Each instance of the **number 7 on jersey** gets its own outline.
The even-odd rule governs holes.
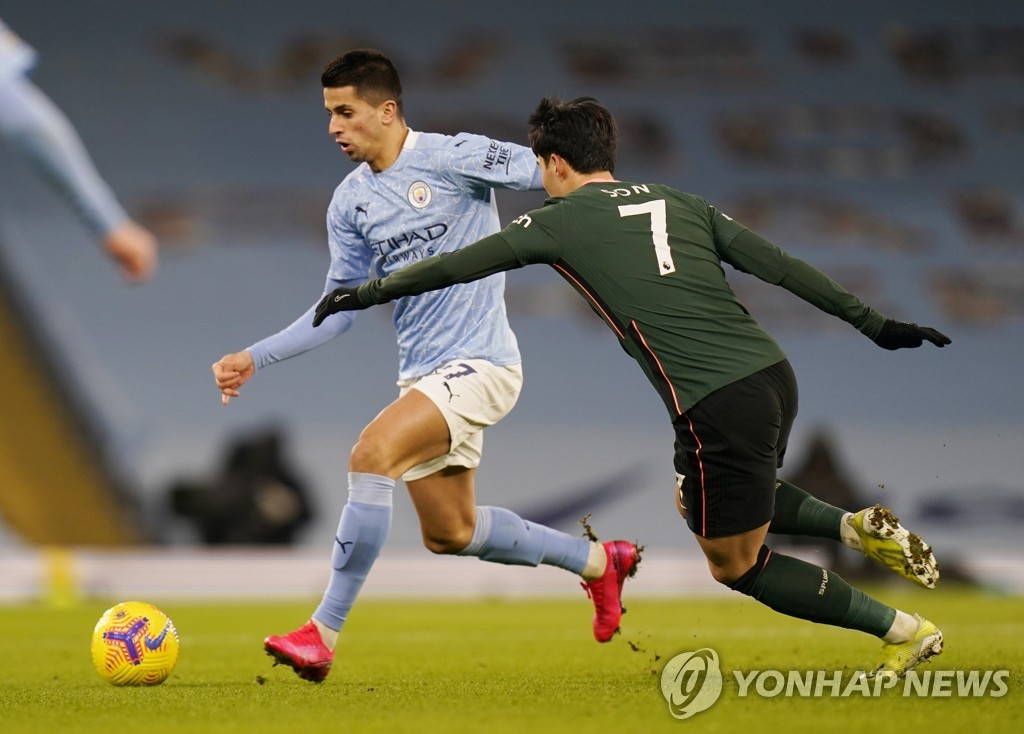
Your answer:
[[[634,216],[645,214],[650,214],[652,238],[660,275],[668,275],[674,273],[676,269],[668,242],[666,204],[663,198],[639,204],[617,206],[621,217]]]

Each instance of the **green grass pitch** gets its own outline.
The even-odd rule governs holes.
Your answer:
[[[952,588],[931,592],[877,588],[877,596],[898,607],[924,613],[940,625],[946,637],[946,652],[923,670],[1009,670],[1008,693],[1000,697],[915,697],[888,690],[877,697],[741,697],[732,670],[841,670],[847,673],[871,663],[879,645],[868,635],[788,619],[738,595],[698,599],[629,599],[622,635],[601,646],[589,634],[590,606],[584,599],[530,600],[363,600],[348,623],[331,676],[321,686],[301,681],[286,667],[273,667],[261,648],[265,634],[286,631],[304,622],[315,603],[201,603],[149,598],[173,618],[181,636],[181,657],[169,681],[156,688],[115,688],[102,681],[90,666],[89,639],[95,621],[114,600],[98,600],[63,609],[32,605],[0,607],[0,731],[7,733],[303,732],[469,732],[546,734],[550,732],[813,732],[1020,732],[1024,717],[1024,599]],[[684,721],[672,718],[660,690],[660,669],[673,654],[710,646],[718,653],[726,680],[722,696],[711,708]]]

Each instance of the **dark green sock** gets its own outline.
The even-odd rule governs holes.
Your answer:
[[[840,524],[846,511],[819,500],[798,487],[786,481],[778,481],[776,488],[775,511],[769,529],[769,533],[819,537],[840,540]]]
[[[895,618],[896,610],[875,600],[849,584],[837,574],[801,560],[774,552],[767,554],[767,547],[763,547],[759,563],[730,587],[749,595],[776,611],[791,616],[815,622],[863,631],[881,638],[889,630]]]

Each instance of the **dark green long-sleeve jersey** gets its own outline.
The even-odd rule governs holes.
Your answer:
[[[785,359],[785,353],[738,301],[726,279],[722,262],[786,289],[824,311],[845,320],[872,339],[880,332],[885,319],[814,267],[790,255],[697,197],[662,185],[619,182],[591,182],[564,197],[546,200],[544,207],[521,216],[502,231],[454,253],[428,259],[361,286],[356,294],[362,304],[381,303],[535,263],[550,264],[580,293],[617,336],[626,352],[640,364],[674,419],[710,392]]]

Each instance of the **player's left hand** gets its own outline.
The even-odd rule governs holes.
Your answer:
[[[951,339],[944,334],[931,327],[921,327],[915,323],[898,321],[887,319],[878,335],[873,341],[879,346],[885,349],[892,350],[904,348],[917,348],[927,341],[941,348],[951,343]]]
[[[356,294],[357,287],[342,286],[335,289],[323,297],[316,307],[314,319],[312,323],[313,327],[319,326],[328,316],[339,312],[365,309],[367,305],[362,304]]]

